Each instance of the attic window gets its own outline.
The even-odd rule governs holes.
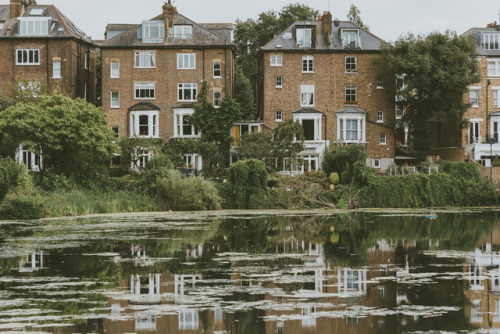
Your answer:
[[[41,16],[43,14],[44,10],[43,8],[32,8],[30,11],[29,15],[36,16]]]
[[[142,25],[142,43],[160,43],[164,42],[165,36],[165,28],[164,21],[144,21]]]
[[[283,35],[283,39],[291,39],[293,38],[292,33],[288,32],[289,33],[284,33]]]
[[[20,27],[20,31],[19,36],[43,36],[49,34],[49,17],[20,17],[19,20]]]
[[[296,36],[297,46],[300,47],[311,47],[312,45],[312,29],[310,28],[297,28],[296,31]]]
[[[174,25],[174,38],[183,39],[188,39],[192,38],[192,26],[190,25]]]
[[[358,48],[360,47],[359,36],[359,30],[355,29],[351,30],[342,30],[341,34],[342,38],[342,43],[344,48]]]
[[[482,37],[482,45],[483,49],[488,50],[500,50],[499,46],[500,44],[500,33],[484,33]]]

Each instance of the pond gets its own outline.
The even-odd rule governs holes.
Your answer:
[[[280,212],[276,214],[262,212],[176,213],[113,216],[0,223],[0,331],[48,333],[303,333],[500,333],[500,211],[437,212],[437,218],[428,217],[422,212],[369,212],[328,214],[324,212]]]

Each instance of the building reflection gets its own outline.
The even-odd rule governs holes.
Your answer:
[[[19,262],[19,272],[23,272],[28,273],[43,269],[44,267],[44,254],[42,250],[36,250],[38,251],[33,251],[29,254],[21,258]]]
[[[500,250],[500,228],[497,227],[489,236],[483,236],[479,246],[468,256],[464,265],[464,278],[468,284],[464,293],[470,303],[464,307],[464,313],[473,327],[486,330],[490,333],[500,334]]]

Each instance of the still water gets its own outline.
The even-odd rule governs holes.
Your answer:
[[[460,213],[438,212],[437,219],[426,218],[425,214],[385,213],[380,212],[330,215],[315,213],[283,214],[254,213],[166,214],[0,223],[0,331],[48,333],[366,333],[500,333],[500,212],[469,211]]]

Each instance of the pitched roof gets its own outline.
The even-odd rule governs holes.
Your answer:
[[[82,39],[88,43],[92,43],[92,40],[69,19],[53,5],[41,5],[36,4],[29,6],[25,9],[20,17],[49,17],[52,23],[48,25],[50,30],[48,36],[26,36],[30,38],[41,38],[52,37],[50,38],[58,37],[63,38],[72,37]],[[0,5],[0,21],[4,17],[6,17],[6,22],[4,26],[0,31],[0,37],[19,37],[19,24],[17,19],[10,19],[10,5]],[[32,15],[32,9],[39,9],[41,13],[40,15]]]
[[[493,56],[497,57],[500,56],[500,50],[487,50],[482,47],[481,42],[482,38],[482,34],[487,33],[499,33],[500,35],[499,27],[488,27],[484,28],[472,28],[467,31],[460,36],[464,36],[473,35],[476,39],[476,47],[477,51],[480,56]]]
[[[348,21],[341,21],[339,27],[335,27],[332,21],[330,38],[331,40],[330,46],[321,28],[322,21],[296,21],[296,22],[283,31],[263,47],[260,49],[267,51],[288,50],[302,50],[305,48],[297,46],[294,36],[294,31],[297,26],[304,27],[312,27],[314,30],[314,36],[315,46],[311,49],[318,50],[344,50],[341,39],[341,29],[358,29],[360,36],[361,46],[360,50],[379,50],[383,41],[383,40],[353,23]]]
[[[174,13],[173,25],[192,25],[192,38],[184,39],[174,38],[173,29],[169,29],[169,33],[164,43],[143,43],[141,38],[138,37],[138,31],[141,27],[141,24],[109,24],[106,29],[112,31],[124,30],[124,31],[102,42],[100,47],[134,47],[148,45],[190,46],[209,46],[232,45],[231,38],[232,24],[199,24],[178,13]],[[163,20],[163,15],[158,15],[150,20]]]

